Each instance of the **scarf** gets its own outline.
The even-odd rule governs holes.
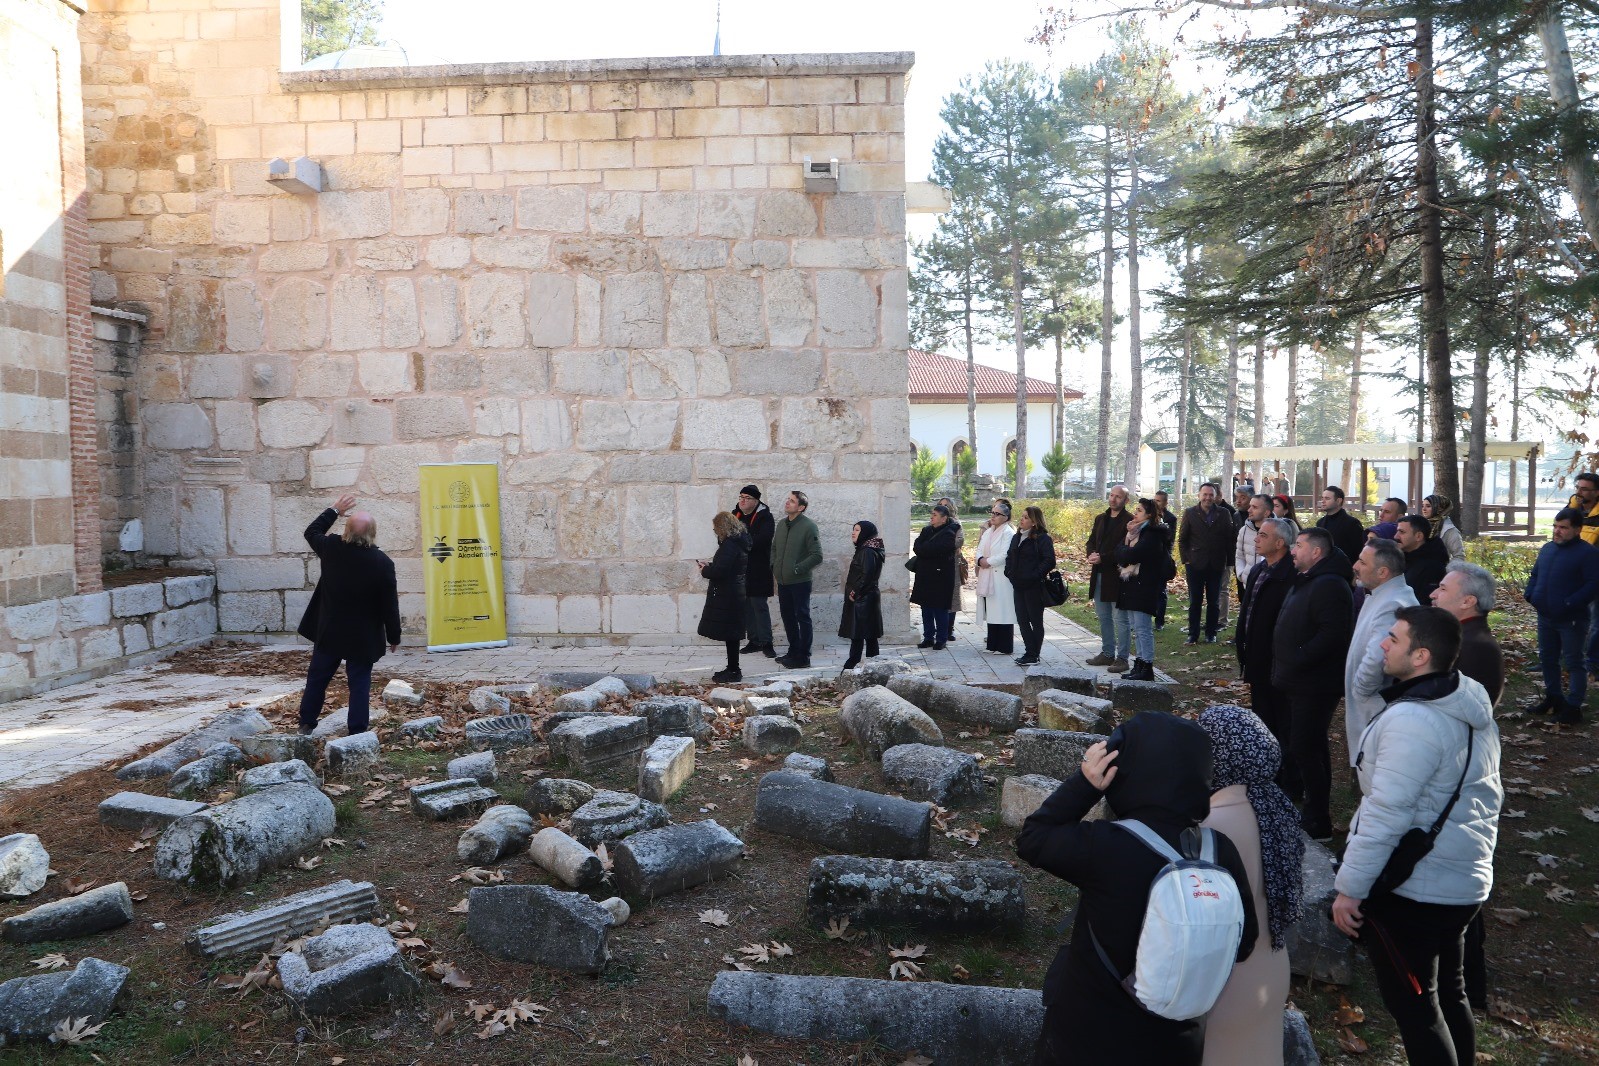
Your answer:
[[[1272,949],[1283,949],[1288,928],[1300,919],[1302,911],[1302,873],[1304,846],[1297,812],[1285,792],[1274,783],[1281,759],[1279,744],[1264,724],[1252,711],[1231,704],[1206,707],[1197,721],[1211,739],[1213,759],[1212,789],[1243,783],[1259,829],[1265,893]]]
[[[1135,546],[1144,527],[1148,523],[1148,519],[1142,522],[1130,523],[1123,542],[1129,547]],[[1130,580],[1139,574],[1141,564],[1135,564],[1117,567],[1121,580]]]
[[[1432,516],[1429,520],[1431,528],[1430,539],[1437,539],[1441,536],[1443,524],[1448,517],[1452,510],[1452,503],[1447,497],[1435,494],[1427,496],[1426,501],[1431,505]]]

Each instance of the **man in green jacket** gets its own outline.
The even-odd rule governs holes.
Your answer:
[[[777,521],[771,549],[773,574],[777,589],[781,619],[788,643],[788,651],[776,661],[788,669],[809,668],[813,631],[810,609],[812,574],[823,558],[817,525],[803,513],[808,509],[808,499],[802,491],[794,490],[784,500],[784,519]]]

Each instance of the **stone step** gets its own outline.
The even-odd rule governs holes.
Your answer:
[[[374,885],[369,882],[353,882],[347,879],[285,897],[251,910],[223,915],[191,933],[184,944],[191,953],[208,959],[266,951],[278,940],[287,941],[321,925],[334,925],[365,921],[378,913],[379,900]]]
[[[116,794],[101,802],[98,807],[99,822],[120,829],[132,830],[161,829],[180,818],[208,808],[208,803],[124,791]]]

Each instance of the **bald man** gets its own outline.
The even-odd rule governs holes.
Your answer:
[[[375,543],[378,524],[368,512],[351,512],[357,499],[347,493],[319,515],[306,528],[304,536],[321,561],[320,578],[296,631],[314,644],[299,713],[299,733],[308,734],[315,728],[323,707],[328,685],[342,660],[345,666],[349,690],[348,731],[351,735],[368,731],[372,666],[386,650],[396,651],[400,640],[400,619],[394,563]],[[328,532],[340,516],[346,517],[342,537]]]

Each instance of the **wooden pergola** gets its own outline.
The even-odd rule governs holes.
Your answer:
[[[1331,476],[1332,464],[1359,463],[1359,472],[1354,491],[1348,493],[1345,506],[1367,515],[1375,502],[1364,498],[1370,463],[1406,463],[1408,470],[1409,512],[1419,513],[1422,496],[1422,465],[1429,461],[1430,442],[1405,442],[1305,445],[1290,447],[1236,448],[1235,464],[1262,477],[1270,469],[1280,474],[1285,464],[1310,462],[1313,470],[1313,488],[1308,497],[1302,494],[1295,496],[1296,509],[1301,499],[1313,505],[1327,485],[1336,483]],[[1526,504],[1482,503],[1479,527],[1482,531],[1524,531],[1530,535],[1536,535],[1536,471],[1541,442],[1487,442],[1484,458],[1489,461],[1526,462]]]

